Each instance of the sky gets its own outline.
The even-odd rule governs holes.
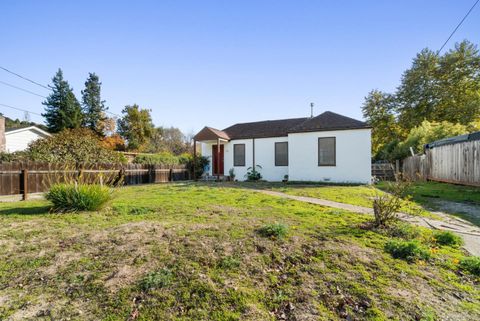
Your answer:
[[[176,0],[150,1],[35,1],[0,0],[0,66],[46,85],[50,83],[55,72],[61,68],[78,98],[90,71],[98,74],[102,82],[102,95],[112,113],[120,114],[124,106],[135,103],[151,110],[154,125],[178,127],[187,134],[196,132],[206,125],[221,129],[240,122],[310,116],[310,102],[315,104],[314,115],[328,110],[362,120],[361,107],[365,97],[373,88],[393,92],[398,85],[402,72],[410,66],[413,57],[424,47],[437,51],[461,19],[473,4],[475,0],[344,1],[285,0],[199,1]],[[0,103],[39,113],[43,112],[43,98],[0,84]],[[446,50],[465,38],[480,45],[480,4],[475,9],[453,37]],[[44,96],[48,94],[47,90],[0,70],[0,80]],[[23,118],[25,113],[0,106],[0,112],[12,118]],[[42,122],[42,117],[30,113],[31,121]]]

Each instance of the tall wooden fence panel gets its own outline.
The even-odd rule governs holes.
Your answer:
[[[413,180],[431,180],[466,185],[480,186],[480,140],[474,140],[440,146],[431,149],[427,149],[425,155],[417,155],[406,158],[403,162],[403,174]]]
[[[183,165],[172,166],[154,165],[132,164],[123,165],[117,164],[107,164],[79,165],[70,167],[60,164],[53,164],[38,162],[14,162],[12,163],[0,163],[0,195],[14,195],[45,192],[52,183],[76,180],[81,177],[81,181],[91,183],[117,184],[130,185],[189,180],[190,176],[189,170]]]

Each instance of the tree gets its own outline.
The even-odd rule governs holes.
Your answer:
[[[133,104],[135,105],[127,105],[122,111],[123,117],[117,121],[118,132],[122,138],[127,141],[127,150],[142,150],[150,137],[152,136],[154,127],[150,114],[150,110],[146,109],[140,109],[139,105]]]
[[[105,101],[101,99],[101,83],[98,76],[94,73],[89,73],[89,77],[87,79],[85,83],[85,88],[82,92],[82,104],[84,116],[83,121],[83,125],[96,133],[101,136],[105,136],[105,130],[104,126],[106,117],[105,112],[109,108],[105,106]]]
[[[414,59],[411,68],[404,72],[402,76],[401,83],[396,93],[397,101],[397,110],[399,114],[399,122],[401,127],[407,131],[412,128],[419,125],[424,120],[434,120],[435,110],[439,100],[439,89],[437,80],[438,68],[438,55],[429,49],[423,49]]]
[[[148,152],[156,153],[161,152],[169,152],[175,155],[179,155],[183,153],[189,152],[191,149],[189,141],[179,128],[171,127],[168,128],[160,127],[155,128],[152,136],[150,139],[147,149]]]
[[[398,136],[398,128],[394,114],[395,104],[395,98],[390,94],[384,93],[378,90],[372,90],[365,99],[362,109],[363,116],[373,128],[372,133],[372,153],[375,155],[387,144]]]
[[[51,86],[52,92],[42,104],[45,105],[45,113],[41,115],[45,117],[47,125],[49,131],[55,133],[67,128],[80,128],[82,124],[82,119],[83,117],[81,107],[73,92],[73,90],[68,83],[63,77],[63,73],[60,68],[52,79],[53,85]]]

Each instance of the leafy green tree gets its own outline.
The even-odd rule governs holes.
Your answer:
[[[429,49],[423,49],[413,60],[412,67],[406,71],[402,76],[401,84],[397,90],[396,96],[397,109],[399,116],[399,122],[401,127],[407,131],[412,128],[419,125],[424,120],[433,120],[436,106],[439,100],[439,89],[437,81],[438,68],[438,55]]]
[[[449,137],[451,137],[468,133],[468,128],[464,125],[456,123],[456,124],[445,121],[441,122],[431,122],[424,120],[419,126],[412,128],[405,140],[399,143],[398,144],[387,158],[392,160],[397,159],[402,159],[410,155],[410,147],[413,148],[414,153],[422,153],[425,145],[434,141]]]
[[[101,99],[101,83],[98,76],[94,73],[89,73],[89,77],[87,79],[85,83],[85,88],[82,92],[82,104],[84,116],[83,121],[83,125],[96,133],[101,136],[105,136],[106,129],[105,128],[106,114],[106,110],[109,108],[105,106],[105,101]]]
[[[373,128],[372,133],[372,153],[375,155],[387,144],[398,136],[398,129],[394,112],[395,106],[395,98],[393,95],[382,92],[378,90],[372,90],[365,98],[362,108],[363,116]]]
[[[154,128],[149,109],[140,109],[139,105],[133,104],[135,105],[127,105],[122,111],[123,117],[117,120],[117,125],[118,129],[117,130],[121,137],[127,141],[127,150],[142,150],[150,137],[152,136]]]
[[[187,138],[182,132],[179,128],[173,127],[158,127],[154,129],[153,134],[150,139],[146,151],[153,153],[168,152],[177,155],[191,151],[191,147]]]
[[[455,44],[455,48],[448,51],[439,59],[437,79],[439,89],[438,94],[438,100],[434,120],[439,121],[446,120],[450,122],[466,125],[475,120],[480,118],[480,55],[477,46],[467,41]]]
[[[52,92],[42,104],[45,105],[45,113],[41,115],[45,117],[47,126],[49,131],[55,133],[67,128],[81,128],[83,117],[81,107],[73,92],[73,90],[68,83],[63,77],[63,73],[60,68],[52,79],[53,85],[51,86]]]

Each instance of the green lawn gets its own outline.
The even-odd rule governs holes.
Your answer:
[[[409,263],[392,257],[382,249],[391,237],[385,232],[375,232],[360,227],[370,218],[366,216],[270,196],[238,188],[212,184],[177,184],[173,185],[150,185],[122,188],[116,191],[115,199],[104,209],[98,212],[70,214],[49,214],[47,201],[32,201],[0,204],[0,319],[89,320],[273,320],[384,320],[433,320],[437,319],[472,320],[480,318],[480,291],[478,278],[459,271],[457,262],[465,255],[462,250],[445,246],[432,249],[433,259],[427,262]],[[271,223],[279,223],[288,227],[287,237],[280,239],[266,238],[257,229]],[[421,229],[417,238],[430,247],[431,233]]]

